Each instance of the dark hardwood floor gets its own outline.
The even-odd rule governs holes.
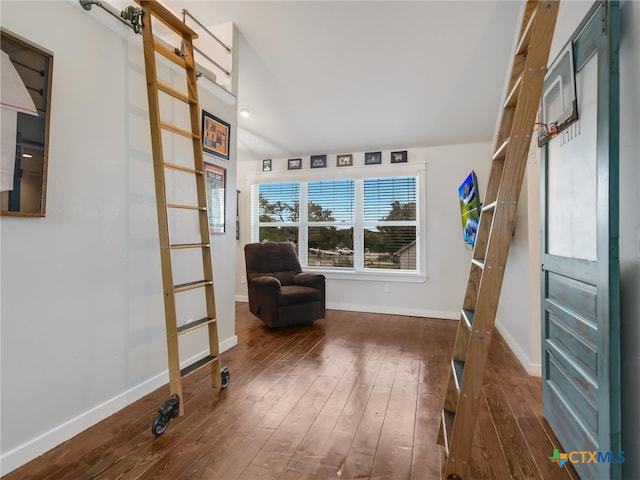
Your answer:
[[[149,430],[158,407],[168,398],[168,386],[156,391],[3,478],[7,480],[48,479],[205,479],[209,480],[408,479],[439,479],[444,458],[442,448],[436,444],[439,417],[456,325],[455,321],[328,310],[326,318],[300,330],[268,331],[248,311],[248,306],[239,302],[237,309],[238,346],[223,354],[223,363],[231,370],[231,385],[223,392],[210,388],[207,372],[200,370],[184,380],[185,415],[173,420],[165,433],[155,438]],[[578,477],[566,466],[562,469],[548,460],[558,443],[542,417],[540,379],[528,376],[498,334],[492,348],[473,447],[470,474],[472,479],[569,479]]]

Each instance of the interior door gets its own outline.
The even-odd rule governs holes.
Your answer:
[[[573,47],[578,120],[548,142],[543,149],[542,176],[543,221],[542,250],[542,306],[543,404],[545,416],[556,434],[569,461],[573,463],[581,478],[602,480],[620,478],[620,430],[618,201],[618,108],[617,46],[619,33],[618,2],[603,2],[596,5],[573,39]],[[568,454],[572,452],[602,452],[596,455]]]

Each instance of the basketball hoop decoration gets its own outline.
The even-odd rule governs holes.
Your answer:
[[[536,125],[538,129],[538,146],[542,147],[551,139],[567,128],[578,119],[574,63],[573,58],[573,48],[570,42],[552,64],[544,80],[539,121]]]
[[[543,145],[547,141],[555,136],[559,133],[558,124],[557,122],[545,123],[536,122],[535,124],[538,128],[538,138],[540,143],[544,139]]]

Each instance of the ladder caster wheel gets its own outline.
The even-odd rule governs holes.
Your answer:
[[[227,388],[229,386],[230,382],[230,373],[227,367],[223,367],[221,370],[221,389],[223,390]]]
[[[177,417],[179,413],[179,398],[175,395],[168,399],[158,411],[158,413],[153,422],[151,428],[153,435],[157,436],[162,434],[167,428],[171,419]]]
[[[169,416],[162,413],[158,413],[153,422],[151,428],[152,434],[156,436],[161,435],[165,431],[169,424],[170,420]]]

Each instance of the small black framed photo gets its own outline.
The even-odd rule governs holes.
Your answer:
[[[262,171],[265,172],[270,172],[272,169],[272,160],[270,159],[264,159],[262,162]]]
[[[404,151],[397,151],[391,152],[391,163],[406,163],[408,160],[407,152],[406,150]]]
[[[353,154],[339,154],[341,155],[337,155],[337,166],[340,167],[349,166],[353,166]]]
[[[312,155],[310,158],[310,168],[326,168],[327,164],[327,156],[325,155]]]
[[[376,152],[369,152],[365,153],[365,165],[369,165],[380,164],[382,163],[382,153],[383,152],[380,151]]]
[[[293,159],[288,159],[288,170],[298,170],[302,168],[302,159],[300,158],[295,158]]]

